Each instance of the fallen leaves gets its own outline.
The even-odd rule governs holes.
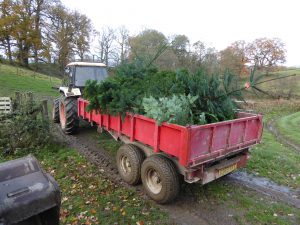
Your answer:
[[[70,225],[112,224],[135,224],[139,225],[150,224],[156,224],[158,218],[164,218],[163,213],[146,202],[135,192],[122,187],[107,179],[102,177],[98,169],[91,165],[85,163],[81,157],[65,157],[61,162],[59,156],[55,156],[51,162],[44,160],[47,171],[50,171],[58,182],[63,194],[61,202],[60,220],[61,224]]]
[[[63,197],[61,201],[61,203],[63,203],[67,201],[69,199],[67,197]]]
[[[120,211],[123,217],[124,216],[126,215],[126,212],[124,208],[121,208]]]

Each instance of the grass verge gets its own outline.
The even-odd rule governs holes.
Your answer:
[[[278,202],[264,195],[260,195],[253,191],[245,189],[241,186],[239,186],[229,183],[223,179],[219,179],[207,185],[202,186],[196,185],[186,185],[185,192],[195,196],[202,205],[212,206],[211,210],[215,210],[215,208],[220,207],[229,212],[228,216],[233,217],[240,224],[258,224],[262,225],[269,224],[300,224],[300,210]]]
[[[258,101],[255,107],[256,111],[263,113],[264,117],[264,123],[265,125],[263,133],[262,142],[251,150],[251,157],[249,161],[246,169],[248,172],[257,174],[257,175],[265,177],[279,184],[285,185],[296,188],[300,188],[300,154],[293,149],[290,148],[283,145],[279,142],[276,139],[268,130],[266,125],[270,120],[275,119],[286,116],[292,114],[296,111],[300,110],[299,105],[299,101],[275,100],[265,100],[261,102]]]
[[[272,134],[265,129],[264,131],[262,143],[253,148],[251,152],[251,157],[246,168],[248,172],[254,173],[262,177],[266,177],[279,184],[285,185],[296,188],[300,188],[300,154],[278,142]]]
[[[277,123],[277,127],[279,130],[281,135],[282,135],[290,140],[296,144],[300,145],[300,112],[297,112],[292,114],[284,116],[278,119]]]

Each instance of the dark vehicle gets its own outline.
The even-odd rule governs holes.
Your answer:
[[[48,174],[43,171],[37,160],[33,156],[29,155],[29,156],[0,164],[0,225],[8,225],[12,224],[21,225],[59,225],[59,216],[61,197],[60,190],[55,180]]]

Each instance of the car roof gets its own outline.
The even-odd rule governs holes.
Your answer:
[[[66,65],[69,66],[90,66],[101,67],[105,67],[107,66],[103,63],[86,62],[72,62]]]

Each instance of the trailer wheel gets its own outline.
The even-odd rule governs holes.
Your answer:
[[[58,123],[60,122],[59,115],[59,105],[60,99],[58,98],[53,100],[52,113],[52,119],[54,123]]]
[[[119,173],[123,180],[129,184],[134,185],[138,184],[141,180],[141,167],[142,163],[145,158],[145,156],[143,152],[136,146],[132,144],[125,144],[120,147],[117,153],[116,162],[117,160],[117,165]]]
[[[180,189],[180,185],[179,178],[177,171],[173,163],[168,159],[162,155],[152,155],[144,161],[142,165],[141,176],[144,188],[148,196],[157,202],[162,204],[167,203],[175,199],[178,194]]]
[[[67,134],[74,134],[77,130],[79,126],[79,120],[77,110],[77,99],[72,97],[67,97],[69,98],[63,98],[60,100],[59,109],[59,113],[61,129]]]

